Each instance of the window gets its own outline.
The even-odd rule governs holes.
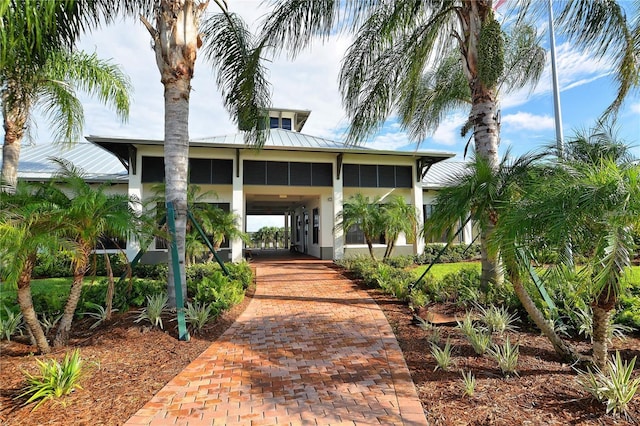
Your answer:
[[[326,163],[285,162],[245,160],[243,164],[244,168],[244,183],[252,185],[272,185],[295,186],[332,186],[332,163]]]
[[[233,177],[233,160],[229,159],[211,159],[189,158],[189,178],[191,183],[202,184],[231,184]],[[150,157],[142,156],[142,177],[141,179],[143,183],[157,183],[164,182],[165,172],[163,157]]]
[[[361,187],[394,188],[412,188],[412,166],[374,165],[345,164],[343,168],[343,183],[344,187]]]
[[[279,118],[277,117],[270,117],[270,127],[271,129],[278,128],[280,127],[279,122]]]
[[[285,130],[292,130],[292,120],[289,118],[282,118],[281,120],[282,124],[281,128]]]
[[[345,240],[345,244],[366,244],[365,237],[364,233],[358,224],[356,224],[348,229],[346,233]],[[385,242],[384,234],[383,234],[372,240],[373,244],[384,244]]]

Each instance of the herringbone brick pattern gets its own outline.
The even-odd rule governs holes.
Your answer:
[[[391,329],[382,312],[368,295],[333,269],[330,263],[314,260],[257,262],[257,288],[254,298],[246,310],[230,328],[198,358],[168,384],[128,421],[126,425],[363,425],[425,425],[426,421],[408,370]]]

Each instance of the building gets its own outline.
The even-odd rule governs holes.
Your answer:
[[[454,157],[453,153],[438,151],[386,151],[354,146],[304,134],[302,130],[310,110],[270,109],[270,130],[268,140],[260,150],[245,145],[242,133],[190,141],[189,161],[190,181],[212,195],[202,200],[238,214],[246,227],[246,215],[276,214],[284,216],[285,233],[289,236],[287,245],[293,245],[299,251],[321,259],[333,259],[368,253],[361,233],[355,228],[344,234],[336,225],[344,202],[359,191],[368,197],[400,195],[410,204],[423,207],[417,211],[423,216],[428,216],[436,193],[450,173],[460,169],[461,163],[441,161]],[[146,200],[153,194],[152,187],[164,180],[163,141],[99,136],[88,136],[87,141],[60,155],[88,172],[88,179],[113,182],[113,189]],[[43,164],[45,157],[54,155],[50,146],[24,149],[19,168],[19,179],[44,179],[53,171]],[[394,254],[413,254],[423,252],[424,240],[408,241],[402,234],[396,244]],[[221,250],[223,258],[238,262],[243,256],[243,242],[237,239]],[[159,242],[147,248],[144,261],[157,262],[167,259],[166,248]],[[140,249],[134,240],[127,243],[127,253],[131,259]],[[470,228],[462,240],[470,243]],[[380,243],[375,249],[381,253],[385,249]]]

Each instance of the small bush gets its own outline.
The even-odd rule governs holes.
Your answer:
[[[446,263],[459,262],[465,260],[477,259],[480,254],[480,248],[477,244],[470,247],[464,244],[452,244],[445,250],[436,263]],[[443,244],[427,244],[422,255],[415,256],[415,264],[429,264],[433,262],[437,255],[443,249]]]
[[[472,397],[474,396],[476,384],[476,380],[474,376],[471,371],[465,372],[461,370],[462,380],[462,384],[463,396],[467,396]]]
[[[517,366],[519,355],[519,344],[512,345],[508,337],[507,337],[503,345],[495,345],[487,351],[490,355],[498,364],[498,366],[504,375],[508,377],[511,374],[517,374]]]
[[[425,306],[429,303],[429,299],[428,295],[421,290],[417,289],[413,289],[409,295],[409,304],[415,308],[420,308]]]
[[[615,356],[607,361],[607,365],[604,372],[597,368],[594,371],[580,372],[577,379],[578,383],[584,390],[588,392],[599,402],[606,404],[606,413],[619,413],[627,415],[628,404],[633,398],[640,387],[640,376],[632,380],[632,376],[636,360],[636,356],[628,363],[622,360],[619,352],[617,350]]]
[[[252,283],[254,279],[253,272],[250,266],[246,261],[236,263],[229,263],[225,264],[230,274],[230,278],[237,281],[241,282],[242,286],[246,291]]]
[[[152,326],[163,329],[162,314],[167,310],[168,296],[164,293],[148,296],[147,297],[147,306],[139,310],[139,314],[135,321],[137,323],[147,319],[150,322]]]
[[[452,348],[449,338],[446,342],[444,348],[441,348],[437,345],[433,343],[431,345],[431,353],[436,361],[437,364],[433,371],[435,371],[439,368],[445,371],[448,371],[452,364]]]
[[[195,296],[195,300],[202,304],[212,304],[217,311],[226,310],[235,305],[241,303],[244,297],[244,289],[242,283],[234,280],[229,280],[220,270],[214,272],[197,283],[197,287]]]
[[[24,405],[40,400],[35,406],[34,410],[38,408],[42,403],[49,399],[58,398],[69,394],[76,388],[81,388],[79,382],[83,373],[83,362],[77,349],[72,354],[67,353],[61,364],[55,360],[44,361],[36,360],[40,374],[35,376],[25,372],[27,384],[20,395],[18,395],[19,398],[28,397]]]
[[[197,302],[194,304],[188,301],[184,312],[186,321],[191,327],[192,331],[197,332],[201,331],[206,324],[217,316],[217,312],[212,304],[201,304]]]
[[[85,312],[82,314],[90,317],[96,320],[88,329],[93,329],[97,327],[105,321],[107,317],[107,310],[102,306],[98,304],[91,303],[90,306],[93,310],[93,312]],[[111,312],[117,311],[117,309],[112,309]]]
[[[0,337],[10,341],[12,336],[18,332],[21,332],[23,315],[20,312],[16,313],[12,310],[7,307],[8,306],[3,306],[4,310],[6,313],[5,318],[0,318]]]
[[[497,307],[492,305],[488,308],[479,307],[481,311],[482,315],[481,319],[489,333],[496,333],[500,335],[507,331],[513,331],[518,328],[513,324],[518,321],[517,315],[509,313],[505,306]]]
[[[130,280],[126,278],[122,283],[116,282],[113,301],[113,307],[121,312],[128,311],[130,307],[141,307],[145,302],[147,296],[151,296],[162,293],[166,291],[166,281],[157,281],[146,279],[134,278]],[[108,283],[107,279],[102,279],[92,285],[85,285],[82,289],[80,300],[78,306],[85,310],[93,309],[93,305],[101,305],[105,302]]]
[[[491,336],[488,334],[474,329],[466,336],[474,351],[478,355],[484,355],[489,349],[491,345]]]
[[[147,279],[164,281],[166,282],[168,274],[168,264],[141,264],[139,263],[133,268],[132,275],[138,278],[147,278]]]

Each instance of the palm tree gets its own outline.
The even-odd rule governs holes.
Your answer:
[[[504,217],[504,226],[499,233],[525,242],[533,238],[542,239],[561,253],[568,239],[574,247],[584,250],[589,256],[588,268],[591,272],[593,287],[590,292],[594,296],[591,302],[593,313],[593,359],[595,364],[601,367],[605,365],[608,349],[607,330],[614,309],[624,288],[620,278],[630,264],[634,246],[631,230],[640,226],[640,164],[630,155],[626,146],[616,141],[615,136],[605,127],[599,125],[588,134],[580,133],[567,144],[567,160],[562,160],[546,172],[543,181],[539,179],[528,188],[521,204],[512,208]]]
[[[68,52],[59,50],[48,53],[46,62],[34,69],[31,63],[23,66],[32,67],[28,72],[22,65],[0,69],[0,93],[5,133],[4,137],[2,171],[0,179],[5,192],[12,192],[16,187],[19,155],[23,138],[30,125],[31,112],[35,109],[39,109],[47,115],[55,130],[56,140],[71,144],[79,139],[84,122],[84,116],[82,106],[76,96],[75,89],[80,89],[91,95],[96,96],[104,103],[112,106],[123,120],[127,118],[129,107],[129,93],[131,89],[129,81],[119,68],[107,61],[101,60],[94,54],[90,55],[82,52]]]
[[[178,250],[179,271],[173,271],[173,262],[169,262],[168,283],[173,283],[175,274],[180,276],[180,282],[185,283],[185,244],[187,221],[187,185],[189,136],[188,131],[189,99],[198,49],[202,46],[205,58],[211,62],[217,75],[217,82],[224,99],[225,106],[239,126],[245,133],[245,141],[261,147],[265,139],[264,129],[265,109],[269,103],[267,86],[260,60],[261,46],[254,43],[250,33],[240,18],[228,11],[226,2],[216,1],[221,13],[209,15],[200,26],[201,18],[209,2],[193,0],[161,0],[153,3],[152,23],[145,17],[140,18],[150,34],[165,95],[165,139],[164,150],[166,185],[166,200],[173,203],[176,213],[176,243]],[[175,290],[173,285],[168,285],[169,302],[175,306]],[[181,288],[186,298],[186,285]]]
[[[402,196],[394,196],[382,206],[382,220],[384,224],[384,234],[386,242],[386,247],[384,255],[384,260],[391,256],[400,233],[404,233],[408,240],[416,237],[418,221],[415,207],[407,203]]]
[[[472,129],[476,156],[486,158],[492,168],[498,167],[500,132],[498,97],[500,88],[503,92],[517,89],[536,82],[540,75],[543,57],[531,26],[522,24],[527,17],[533,20],[546,10],[546,2],[510,1],[516,16],[511,21],[517,24],[506,39],[501,25],[494,16],[492,0],[400,0],[389,2],[342,2],[334,0],[316,0],[309,2],[294,0],[281,0],[275,10],[266,20],[263,33],[266,43],[277,51],[288,48],[293,56],[307,46],[314,37],[328,38],[336,29],[352,30],[357,34],[343,61],[339,79],[344,106],[351,122],[347,140],[358,144],[379,129],[390,114],[397,112],[402,126],[418,143],[438,125],[443,116],[453,109],[470,108],[468,119],[462,130],[463,134]],[[587,49],[597,56],[612,55],[617,71],[618,93],[607,112],[615,112],[629,91],[640,84],[640,67],[634,45],[637,41],[638,28],[633,29],[620,2],[605,1],[571,2],[555,2],[559,28],[575,46]],[[485,276],[497,271],[495,264],[485,271]],[[481,247],[487,259],[486,243]],[[499,282],[500,276],[494,275],[491,279]]]
[[[247,243],[250,241],[246,233],[241,230],[240,217],[236,214],[232,212],[226,212],[222,209],[218,207],[212,206],[207,213],[207,224],[205,231],[212,236],[212,243],[215,250],[219,249],[225,240],[229,240],[240,239]]]
[[[337,216],[338,222],[337,227],[342,229],[347,233],[352,227],[357,227],[363,232],[365,241],[368,247],[369,253],[372,259],[376,260],[373,248],[373,242],[385,231],[384,218],[380,205],[381,201],[380,197],[376,197],[372,200],[360,193],[358,193],[348,199],[344,204],[342,212]]]
[[[54,215],[55,223],[64,237],[73,243],[70,249],[72,257],[73,280],[70,291],[58,328],[54,341],[54,346],[61,346],[67,343],[75,310],[80,297],[84,278],[90,267],[90,257],[97,247],[101,238],[113,237],[124,239],[135,233],[139,238],[146,228],[134,208],[139,201],[125,195],[108,195],[109,183],[103,184],[95,188],[86,182],[81,170],[62,160],[56,160],[61,169],[57,177],[48,188],[48,197],[57,205]]]
[[[17,287],[17,297],[21,312],[30,334],[41,353],[50,353],[50,347],[34,308],[30,284],[33,269],[36,263],[36,257],[39,250],[50,250],[56,252],[60,249],[62,242],[53,215],[55,208],[46,198],[39,195],[36,188],[20,184],[13,194],[6,194],[0,198],[1,203],[0,214],[0,261],[2,278],[6,285]]]

